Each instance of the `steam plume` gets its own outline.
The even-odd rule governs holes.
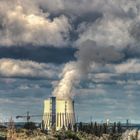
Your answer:
[[[72,90],[76,84],[78,84],[83,77],[85,77],[90,69],[90,67],[93,62],[100,63],[110,63],[115,61],[119,61],[124,57],[122,56],[124,55],[110,47],[106,48],[100,47],[96,45],[96,42],[90,40],[86,40],[88,41],[83,42],[79,48],[78,52],[74,55],[77,57],[77,61],[75,62],[70,62],[66,64],[60,76],[61,80],[60,81],[57,85],[53,92],[53,96],[54,95],[58,98],[68,98],[72,97]]]

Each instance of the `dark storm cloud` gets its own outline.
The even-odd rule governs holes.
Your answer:
[[[62,48],[48,47],[39,47],[27,46],[19,47],[13,46],[15,47],[2,47],[1,45],[0,50],[0,58],[8,58],[17,59],[26,60],[30,60],[43,63],[48,63],[61,64],[65,63],[69,61],[73,61],[76,60],[75,53],[79,50],[73,47]],[[120,63],[127,60],[128,59],[136,58],[140,58],[140,50],[139,46],[134,47],[128,46],[128,47],[123,50],[122,50],[121,54],[123,55],[123,58],[119,60],[117,60],[111,63]],[[110,46],[109,50],[112,49]],[[103,48],[104,51],[107,49]]]
[[[123,50],[123,52],[125,55],[125,59],[136,58],[140,58],[140,48],[137,44],[137,46],[129,46]]]
[[[72,23],[71,22],[73,30],[70,31],[70,36],[69,36],[71,41],[76,41],[77,40],[79,35],[78,31],[77,31],[80,24],[84,22],[85,23],[94,23],[95,21],[103,16],[102,13],[96,12],[87,12],[89,13],[85,13],[81,16],[82,15],[79,15],[75,17],[74,15],[74,18],[72,14],[71,16],[69,15],[67,16],[71,19]]]
[[[86,12],[82,14],[82,15],[77,13],[76,15],[66,11],[61,11],[57,13],[49,13],[51,14],[47,17],[51,20],[52,20],[56,17],[61,16],[59,15],[64,15],[70,19],[72,26],[76,27],[73,29],[76,29],[80,23],[84,22],[88,22],[86,23],[91,22],[95,22],[98,18],[102,18],[103,14],[102,13],[97,11],[91,12]],[[45,12],[47,12],[46,10]]]
[[[38,62],[49,63],[61,64],[70,61],[75,60],[74,54],[76,50],[76,49],[68,47],[66,48],[62,48],[46,47],[36,47],[26,46],[24,47],[0,47],[0,58],[9,58],[25,60],[30,60]]]
[[[78,31],[78,27],[81,23],[85,22],[83,23],[91,23],[95,22],[95,21],[103,16],[103,14],[97,11],[91,12],[93,11],[89,12],[86,12],[82,14],[83,15],[77,13],[75,14],[65,10],[62,10],[56,13],[53,13],[53,12],[49,14],[48,18],[51,20],[53,20],[53,19],[62,15],[66,15],[64,16],[68,17],[69,20],[71,25],[71,30],[69,30],[69,40],[72,42],[76,41],[78,38],[79,33],[78,33],[77,29]],[[45,14],[48,10],[49,9],[44,9],[44,7],[40,7],[40,8]]]

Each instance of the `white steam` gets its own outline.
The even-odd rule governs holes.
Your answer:
[[[58,98],[65,99],[63,98],[68,98],[72,97],[72,89],[74,85],[75,83],[76,85],[76,80],[79,79],[79,75],[80,76],[78,71],[80,70],[78,68],[77,70],[76,62],[69,62],[71,63],[67,63],[64,68],[60,76],[60,78],[62,78],[56,87],[53,92],[53,95],[57,97]]]
[[[77,58],[77,61],[75,62],[70,62],[66,64],[60,76],[61,80],[60,81],[55,88],[52,94],[58,98],[69,98],[73,96],[72,89],[73,89],[75,85],[79,83],[81,79],[85,77],[90,69],[90,67],[93,62],[102,63],[102,64],[112,62],[121,60],[123,57],[123,55],[112,48],[106,48],[106,49],[96,45],[96,43],[90,40],[88,40],[81,44],[81,45],[77,53],[75,54]]]

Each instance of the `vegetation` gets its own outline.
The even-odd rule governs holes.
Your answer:
[[[103,135],[104,134],[120,134],[122,133],[122,129],[120,121],[119,123],[115,123],[115,122],[110,126],[109,124],[109,127],[106,123],[100,124],[96,123],[98,122],[92,123],[92,122],[88,124],[84,124],[81,122],[80,122],[77,129],[79,130],[77,131],[85,132],[89,134],[94,134],[94,135],[99,137]]]
[[[27,122],[26,124],[25,122],[24,128],[29,130],[33,130],[37,129],[37,128],[34,122]]]
[[[136,130],[131,131],[129,130],[123,132],[124,130],[122,128],[121,123],[113,123],[113,124],[108,126],[106,123],[102,124],[96,123],[98,122],[86,124],[81,122],[78,124],[73,125],[75,126],[68,125],[68,130],[63,126],[61,130],[59,131],[53,131],[46,133],[46,131],[38,128],[36,128],[34,123],[27,123],[24,127],[24,128],[15,129],[15,128],[13,125],[13,123],[10,123],[9,128],[1,128],[0,131],[0,140],[7,140],[8,132],[10,135],[9,140],[139,140],[140,136],[140,131]]]

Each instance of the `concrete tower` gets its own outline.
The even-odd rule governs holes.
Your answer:
[[[66,127],[64,128],[67,129],[69,124],[70,125],[72,126],[75,124],[75,120],[74,105],[74,101],[71,99],[58,99],[55,97],[50,97],[50,98],[44,101],[44,117],[43,115],[44,127],[46,129],[51,130],[52,126],[54,129],[54,126],[56,130],[60,130],[62,127]]]

